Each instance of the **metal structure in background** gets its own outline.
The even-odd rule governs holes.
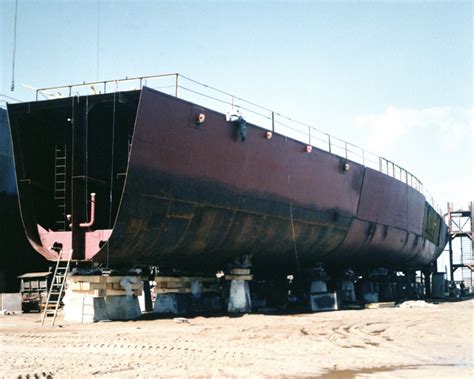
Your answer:
[[[374,169],[405,183],[423,194],[437,212],[442,216],[442,212],[436,204],[431,193],[424,188],[422,183],[417,177],[395,163],[344,140],[331,135],[308,124],[283,115],[270,109],[187,77],[178,73],[166,74],[90,82],[86,82],[61,86],[42,88],[36,90],[36,98],[38,102],[40,94],[47,99],[113,92],[140,89],[145,86],[165,92],[189,101],[194,101],[198,99],[200,105],[208,106],[204,101],[212,102],[215,110],[226,112],[230,109],[237,111],[244,111],[248,113],[248,122],[253,123],[277,133],[288,136],[305,143]],[[158,81],[167,81],[164,85],[153,85]],[[225,109],[219,109],[218,105],[227,107]],[[125,89],[123,85],[133,86]],[[64,95],[61,91],[65,91]]]
[[[461,279],[466,287],[473,288],[473,275],[474,267],[473,244],[474,226],[472,221],[473,217],[473,203],[470,201],[468,209],[454,210],[452,203],[448,203],[448,207],[447,220],[449,236],[450,277],[452,282],[454,279],[454,273],[457,269],[461,269]],[[458,248],[454,250],[453,245],[454,240],[458,240]]]

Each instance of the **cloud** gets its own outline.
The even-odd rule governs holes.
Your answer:
[[[367,137],[365,144],[369,150],[385,154],[392,152],[406,139],[419,137],[423,133],[442,150],[446,152],[453,151],[467,139],[472,142],[472,122],[473,108],[437,107],[417,109],[413,108],[399,108],[390,106],[382,114],[362,115],[355,118],[355,125],[361,129]]]
[[[368,150],[394,161],[419,178],[423,183],[425,188],[433,194],[435,200],[444,207],[447,201],[465,203],[471,200],[474,188],[474,178],[472,173],[473,161],[473,108],[445,107],[437,107],[416,109],[412,108],[399,108],[390,106],[383,113],[357,116],[354,121],[363,144]]]

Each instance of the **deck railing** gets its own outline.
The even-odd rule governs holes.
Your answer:
[[[165,74],[91,82],[86,82],[61,86],[42,88],[36,90],[36,101],[41,96],[47,99],[114,92],[140,89],[145,86],[185,99],[224,113],[231,111],[244,113],[247,121],[278,134],[281,134],[371,168],[381,172],[402,182],[422,193],[442,217],[442,212],[434,201],[433,196],[424,187],[421,181],[414,175],[402,167],[387,159],[362,148],[356,145],[318,129],[311,125],[294,119],[268,108],[190,78],[178,73]]]

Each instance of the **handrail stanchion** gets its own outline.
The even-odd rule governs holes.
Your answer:
[[[189,81],[209,90],[218,92],[221,96],[225,96],[225,100],[207,95],[185,87],[181,87],[182,90],[192,92],[205,97],[230,105],[235,109],[235,100],[241,101],[263,110],[263,114],[251,109],[246,109],[239,102],[239,107],[269,120],[269,113],[271,113],[271,129],[273,134],[276,129],[276,122],[283,126],[295,130],[304,135],[303,127],[308,127],[308,142],[312,147],[312,141],[311,128],[317,133],[327,136],[327,151],[332,154],[343,156],[349,160],[349,152],[353,153],[352,159],[360,163],[361,158],[364,166],[368,165],[376,170],[377,164],[376,159],[379,159],[378,168],[379,172],[400,180],[418,191],[423,191],[423,185],[416,177],[400,166],[384,158],[365,150],[358,146],[333,136],[305,123],[292,119],[270,109],[205,84],[194,80],[175,72],[158,75],[142,76],[131,78],[126,77],[121,79],[91,82],[87,83],[85,82],[53,87],[36,89],[36,101],[38,101],[40,94],[47,99],[51,97],[48,91],[63,90],[69,89],[69,97],[72,97],[72,88],[82,88],[86,86],[103,84],[103,91],[107,94],[107,83],[115,84],[115,92],[117,92],[119,87],[119,83],[131,81],[139,81],[140,90],[144,84],[147,85],[147,79],[169,78],[171,80],[175,76],[175,96],[178,97],[180,92],[180,75],[182,82],[184,79],[185,85]],[[280,120],[289,120],[291,125],[295,124],[299,124],[299,130],[281,123]],[[335,144],[336,152],[332,152],[332,137],[345,144],[343,146],[338,143]],[[322,141],[324,147],[324,139],[315,134],[314,139]],[[354,146],[355,150],[349,151],[348,145]],[[162,88],[173,88],[173,84]],[[355,152],[360,149],[361,155]],[[279,116],[278,122],[274,117]],[[344,149],[344,155],[340,150]],[[76,96],[80,96],[78,91]]]
[[[178,93],[179,81],[179,75],[180,74],[176,73],[175,78],[175,97],[178,97]]]
[[[274,113],[273,110],[271,115],[272,117],[272,133],[276,132],[275,131],[275,122]]]

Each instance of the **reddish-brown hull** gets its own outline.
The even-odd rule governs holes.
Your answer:
[[[252,254],[256,269],[269,272],[291,272],[296,266],[295,249],[301,266],[310,267],[319,261],[335,266],[414,268],[427,266],[437,258],[446,243],[446,226],[425,200],[424,196],[406,184],[356,163],[315,148],[308,154],[304,144],[277,134],[267,140],[265,130],[248,124],[246,142],[239,141],[237,125],[225,121],[225,115],[144,87],[140,94],[126,177],[111,236],[98,253],[86,252],[93,260],[118,264],[150,264],[162,267],[200,271],[212,271],[223,267],[233,259],[244,254]],[[199,126],[195,122],[199,113],[206,114],[205,122]],[[349,170],[344,169],[344,163],[349,163]],[[96,207],[102,206],[99,198]]]

